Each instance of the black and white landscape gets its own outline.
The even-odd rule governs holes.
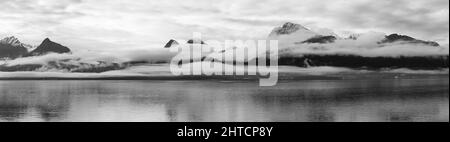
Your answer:
[[[322,67],[336,67],[357,70],[378,71],[382,70],[385,71],[398,69],[419,70],[433,70],[448,71],[449,63],[448,46],[441,46],[438,42],[421,40],[405,35],[396,34],[382,35],[379,33],[367,33],[351,35],[348,37],[341,37],[333,33],[327,34],[320,34],[310,30],[302,25],[288,22],[279,27],[275,28],[268,37],[268,39],[275,39],[280,41],[281,48],[280,49],[279,65],[307,68]],[[143,53],[149,56],[136,59],[122,59],[119,57],[113,57],[113,59],[94,59],[72,52],[70,48],[66,47],[47,38],[38,46],[33,46],[22,43],[15,36],[3,38],[0,43],[1,47],[2,55],[0,56],[3,60],[0,70],[4,72],[22,72],[27,71],[44,72],[48,71],[66,73],[77,73],[81,72],[94,73],[99,73],[118,70],[122,70],[136,66],[155,65],[161,65],[168,64],[170,60],[174,55],[166,48],[171,48],[172,44],[180,45],[176,40],[170,40],[163,48]],[[225,53],[240,47],[228,48]],[[95,56],[99,56],[93,51],[88,55]],[[151,52],[158,52],[153,54],[157,57],[153,57]],[[188,41],[185,45],[193,44]]]
[[[127,1],[113,0],[5,0],[0,2],[0,53],[0,121],[76,121],[167,121],[172,122],[201,121],[246,121],[281,122],[285,121],[304,122],[399,122],[449,121],[449,9],[447,0],[383,0],[379,1],[343,0],[228,0],[162,1],[144,0]],[[278,56],[279,80],[277,85],[269,87],[260,87],[252,77],[235,75],[229,76],[174,76],[170,70],[170,62],[177,53],[169,51],[174,48],[189,48],[195,45],[213,47],[222,46],[207,40],[277,40],[279,44]],[[207,55],[179,66],[196,66],[210,58],[219,65],[246,68],[248,62],[261,60],[255,57],[243,61],[229,60]],[[223,54],[227,57],[246,45],[231,45],[220,51],[209,52],[208,55]],[[202,39],[192,39],[193,32],[202,32]]]

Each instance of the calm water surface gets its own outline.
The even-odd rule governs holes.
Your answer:
[[[242,82],[195,81],[0,81],[0,121],[53,121],[75,122],[94,121],[128,121],[175,122],[233,121],[292,121],[303,122],[342,121],[346,122],[369,121],[449,121],[449,78],[437,79],[374,80],[307,81],[281,82],[275,87],[258,87],[258,83]]]

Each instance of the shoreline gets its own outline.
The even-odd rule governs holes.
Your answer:
[[[26,80],[50,80],[48,81],[56,80],[54,81],[61,80],[102,80],[106,81],[111,80],[150,80],[173,81],[208,81],[212,80],[223,81],[257,81],[265,77],[249,76],[116,76],[118,77],[111,76],[106,77],[0,77],[0,81]],[[289,75],[291,76],[283,75],[279,76],[278,80],[283,81],[291,81],[314,80],[369,80],[392,79],[418,79],[449,78],[450,74],[432,74],[434,75],[426,74],[403,74],[393,73],[375,74],[345,74],[323,75]]]

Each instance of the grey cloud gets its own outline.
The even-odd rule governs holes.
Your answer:
[[[0,2],[0,6],[2,6],[2,10],[1,11],[13,13],[21,13],[28,14],[35,13],[50,14],[58,14],[65,13],[64,10],[65,10],[70,6],[76,4],[82,3],[82,1],[80,0],[62,0],[58,1],[38,0],[3,0]]]
[[[0,18],[7,18],[11,20],[23,21],[21,26],[28,27],[26,26],[51,25],[57,24],[64,19],[66,19],[79,16],[83,16],[83,14],[78,12],[72,11],[68,11],[68,7],[72,5],[78,4],[82,2],[81,0],[63,0],[57,1],[33,0],[2,0],[0,3],[1,10]]]
[[[424,28],[431,27],[437,27],[430,24],[435,21],[440,21],[427,16],[432,12],[433,12],[432,8],[434,7],[416,9],[412,9],[404,6],[407,3],[404,1],[391,1],[383,3],[381,1],[380,4],[364,4],[357,6],[350,11],[350,13],[339,13],[343,17],[341,21],[348,21],[349,24],[364,26],[390,26],[410,27],[408,28],[415,27]],[[448,19],[443,22],[448,22]],[[358,19],[355,23],[355,19]]]
[[[237,23],[249,25],[260,26],[271,26],[283,23],[284,22],[286,22],[286,20],[270,20],[254,19],[238,18],[224,18],[225,22],[226,21]]]
[[[449,0],[379,0],[375,1],[371,0],[325,0],[321,1],[311,0],[266,0],[262,1],[250,1],[255,4],[240,7],[241,12],[237,12],[237,15],[242,15],[242,17],[251,16],[257,16],[262,18],[267,17],[279,17],[279,19],[294,20],[302,24],[307,24],[326,26],[323,28],[332,28],[337,30],[358,29],[376,29],[383,30],[380,32],[410,34],[417,37],[424,38],[430,38],[429,40],[448,38],[449,24],[448,12],[449,6]],[[233,21],[245,24],[256,24],[256,21],[230,19]],[[443,17],[438,17],[434,16],[439,11],[443,11]]]
[[[386,30],[390,32],[401,32],[411,34],[415,34],[419,36],[426,37],[444,36],[448,35],[449,27],[448,10],[449,0],[433,0],[427,1],[425,6],[412,8],[408,4],[416,2],[415,1],[405,0],[379,0],[377,1],[373,1],[369,3],[361,3],[341,11],[329,11],[329,16],[333,17],[338,22],[350,27],[369,28],[374,28]],[[438,10],[447,10],[447,16],[438,18],[430,16]]]

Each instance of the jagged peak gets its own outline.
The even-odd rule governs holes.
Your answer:
[[[288,22],[286,23],[281,26],[276,28],[272,31],[271,35],[284,35],[291,34],[300,30],[310,31],[309,29],[299,24],[294,23],[290,22]]]
[[[20,46],[22,44],[19,40],[19,39],[14,36],[10,36],[12,37],[7,37],[1,40],[0,39],[0,43],[7,44],[15,46]]]
[[[287,23],[283,24],[282,28],[290,28],[301,29],[310,30],[302,25],[290,22],[285,22]]]
[[[163,47],[166,48],[171,48],[171,47],[179,45],[179,44],[176,40],[172,39]]]
[[[26,44],[25,44],[21,42],[20,41],[17,37],[13,36],[9,36],[11,37],[7,37],[0,40],[0,44],[4,44],[9,45],[13,47],[17,47],[26,48],[27,50],[31,50],[29,49],[33,48],[33,46]]]
[[[49,38],[45,38],[43,42],[52,42]]]
[[[67,47],[60,44],[52,41],[48,38],[46,38],[38,47],[31,52],[30,51],[30,55],[34,55],[33,56],[37,55],[41,55],[46,54],[51,52],[56,53],[71,53],[71,50]]]

